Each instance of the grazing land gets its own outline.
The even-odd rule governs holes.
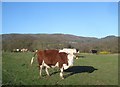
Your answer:
[[[30,64],[31,57],[33,56],[33,53],[29,52],[23,53],[4,52],[3,51],[2,60],[2,81],[3,85],[118,85],[118,55],[116,54],[108,54],[104,55],[100,54],[96,55],[90,54],[79,54],[80,56],[80,58],[74,60],[74,66],[64,71],[64,75],[65,79],[63,81],[59,76],[59,69],[57,68],[53,68],[55,69],[50,68],[49,71],[51,76],[49,78],[46,74],[44,70],[42,72],[42,76],[43,77],[39,78],[39,74],[38,65],[36,58],[35,59],[32,66]]]

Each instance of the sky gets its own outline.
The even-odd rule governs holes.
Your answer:
[[[2,34],[18,33],[25,34],[41,34],[45,33],[50,34],[56,33],[71,34],[79,36],[90,37],[95,37],[99,38],[104,37],[109,35],[113,35],[118,36],[118,2],[3,2],[2,5]]]

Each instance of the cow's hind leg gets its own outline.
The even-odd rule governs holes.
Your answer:
[[[47,66],[45,69],[47,75],[50,76],[48,70]]]
[[[64,79],[63,74],[63,68],[64,67],[60,68],[60,76],[63,80]]]
[[[41,78],[42,71],[42,67],[44,66],[40,65],[40,67],[39,71],[40,69],[39,74]]]

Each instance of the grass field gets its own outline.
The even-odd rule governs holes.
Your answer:
[[[33,53],[9,53],[5,52],[2,56],[2,83],[5,85],[118,85],[118,56],[117,54],[101,55],[83,54],[80,54],[85,57],[76,60],[75,58],[74,62],[74,66],[69,68],[69,69],[64,72],[65,79],[63,81],[59,76],[59,70],[58,68],[52,69],[48,69],[51,75],[49,78],[46,74],[44,70],[42,73],[42,78],[39,78],[39,71],[37,66],[38,66],[36,59],[34,60],[33,65],[34,66],[30,66],[30,62],[31,58],[33,55]]]

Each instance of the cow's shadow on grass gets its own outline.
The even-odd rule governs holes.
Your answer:
[[[95,71],[95,70],[99,70],[91,66],[73,66],[69,68],[63,71],[66,72],[70,73],[64,76],[66,78],[72,75],[80,73],[86,73],[84,72],[91,73]]]

